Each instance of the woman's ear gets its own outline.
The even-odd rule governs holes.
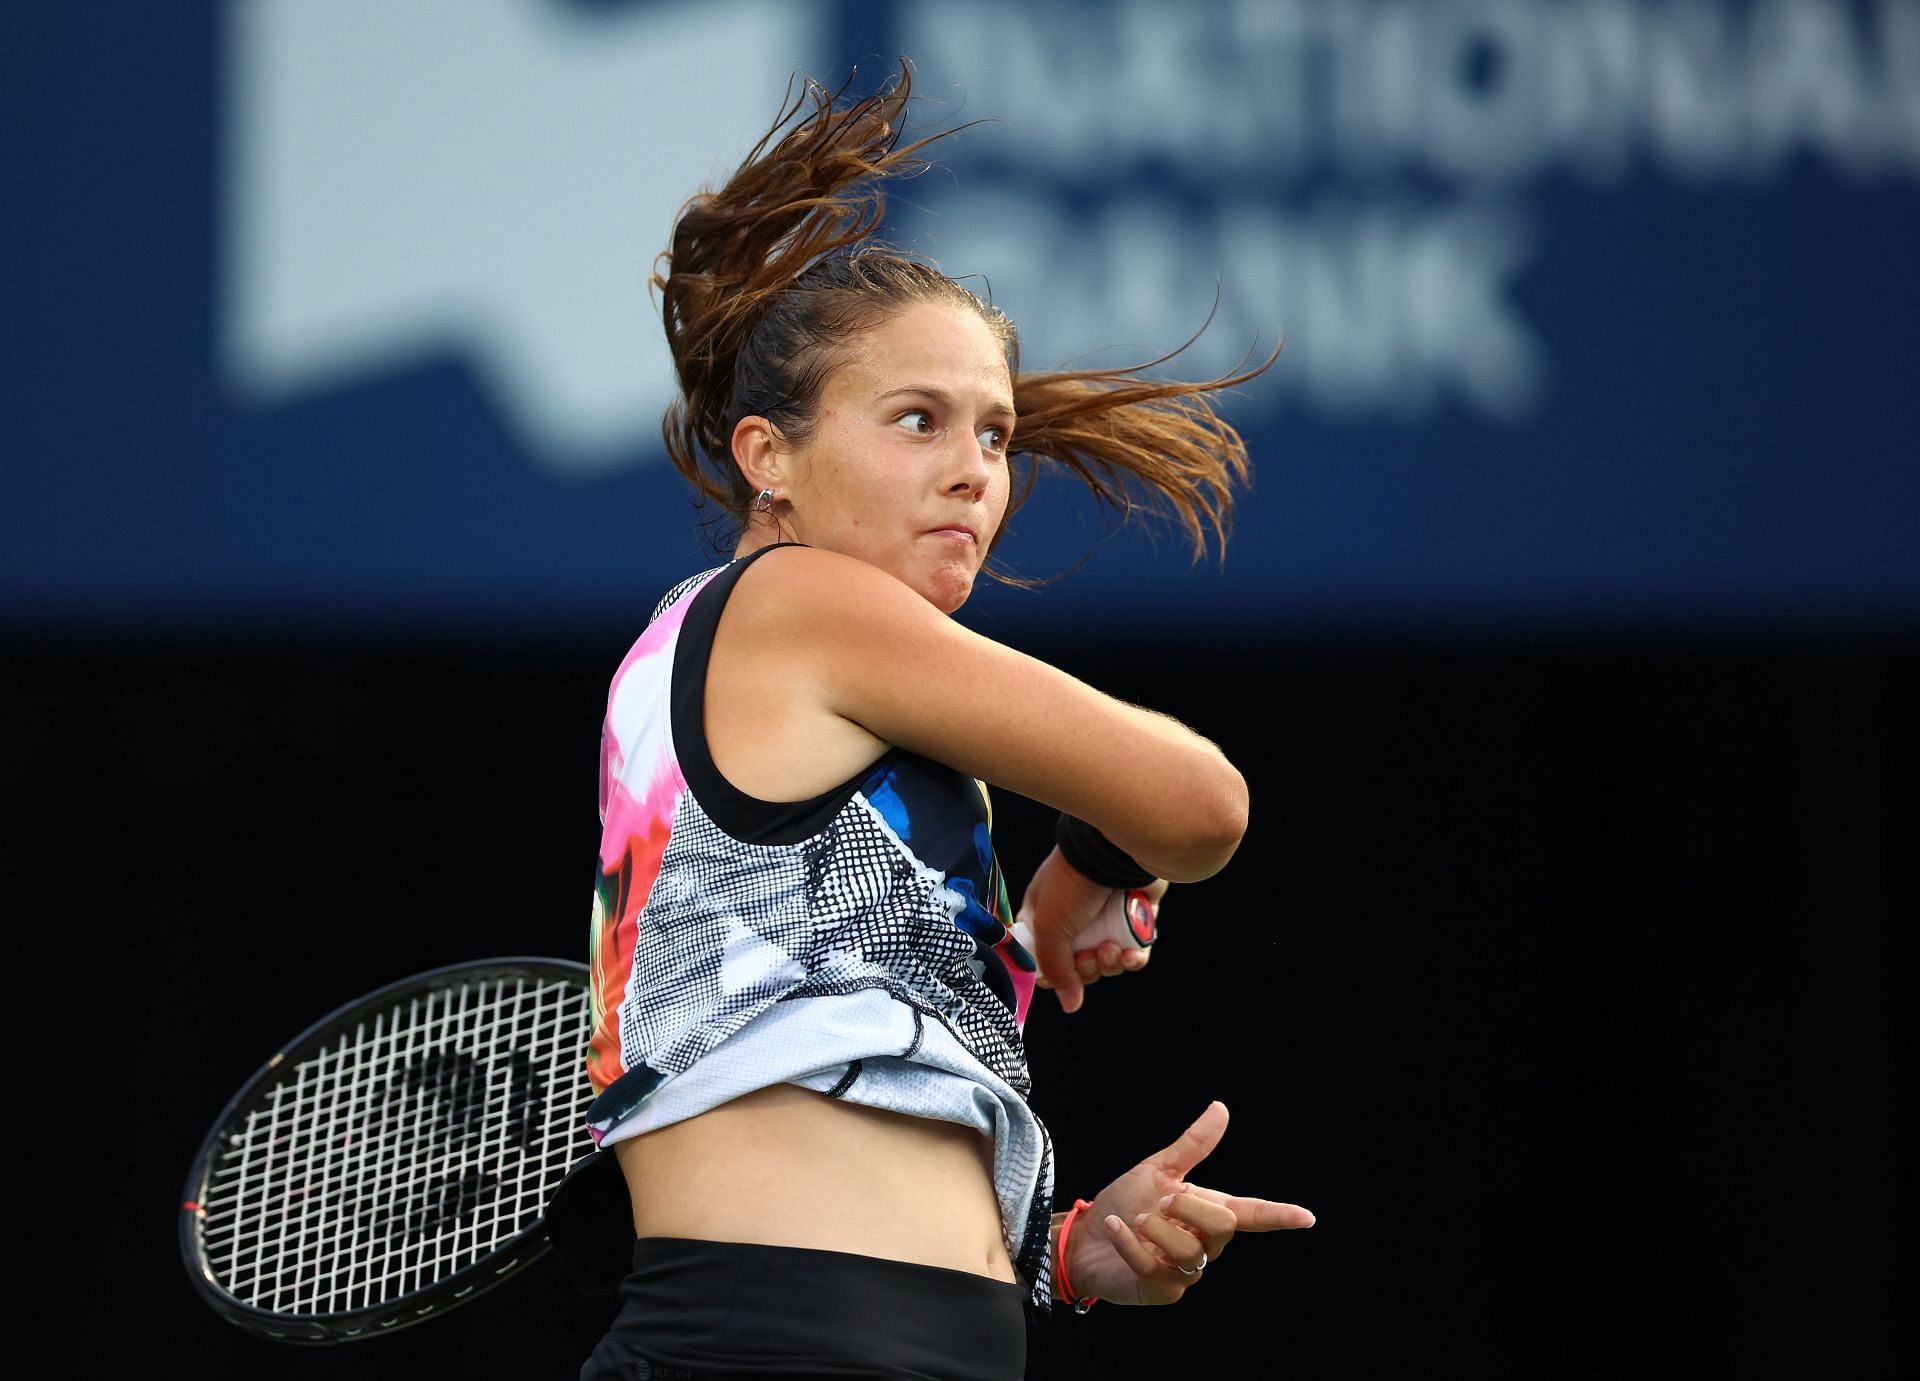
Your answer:
[[[742,418],[734,429],[731,440],[732,455],[752,492],[769,489],[781,489],[787,478],[787,452],[772,422],[764,416],[752,415]]]

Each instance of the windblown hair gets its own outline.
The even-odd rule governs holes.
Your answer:
[[[1017,465],[1007,517],[1029,497],[1044,464],[1069,472],[1124,521],[1140,510],[1174,518],[1199,560],[1211,532],[1223,549],[1231,528],[1234,484],[1251,482],[1245,442],[1214,410],[1209,395],[1259,376],[1280,353],[1242,372],[1198,383],[1155,380],[1142,375],[1179,351],[1133,367],[1022,373],[1017,331],[1007,316],[932,265],[878,241],[887,178],[921,173],[930,165],[917,155],[949,128],[901,148],[903,118],[910,98],[911,68],[903,61],[898,77],[883,91],[847,105],[810,79],[792,91],[772,127],[721,189],[701,191],[681,209],[670,244],[652,270],[681,390],[662,425],[669,456],[703,499],[718,502],[739,528],[754,497],[731,455],[731,436],[741,418],[764,415],[789,443],[803,444],[817,426],[820,395],[830,373],[853,355],[859,336],[915,302],[950,303],[977,312],[1006,348],[1017,421],[1012,443]],[[1035,583],[994,570],[995,578],[1021,585]]]

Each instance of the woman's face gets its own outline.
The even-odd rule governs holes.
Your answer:
[[[789,453],[781,496],[791,507],[782,522],[797,540],[862,559],[896,576],[947,614],[964,604],[1007,507],[1009,492],[1007,449],[1015,420],[1010,376],[1002,344],[985,321],[964,306],[916,302],[856,339],[850,360],[830,373],[822,390],[817,427],[807,442]]]

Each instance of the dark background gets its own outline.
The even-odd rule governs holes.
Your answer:
[[[1214,881],[1174,890],[1151,968],[1093,988],[1082,1014],[1064,1018],[1043,993],[1028,1026],[1040,1109],[1057,1138],[1062,1193],[1089,1193],[1222,1098],[1233,1124],[1197,1182],[1307,1204],[1321,1220],[1311,1232],[1242,1240],[1180,1307],[1058,1316],[1035,1326],[1031,1375],[1608,1376],[1686,1371],[1713,1375],[1893,1377],[1910,1369],[1908,1228],[1909,928],[1912,849],[1892,824],[1916,765],[1909,723],[1920,663],[1910,642],[1817,640],[1371,646],[1279,643],[1130,646],[1111,639],[1030,647],[1113,692],[1162,707],[1218,740],[1251,780],[1255,810],[1240,857]],[[8,789],[27,827],[13,896],[65,992],[81,1080],[58,1070],[107,1191],[89,1195],[76,1246],[116,1243],[117,1326],[46,1337],[63,1374],[125,1375],[133,1365],[198,1376],[570,1376],[611,1315],[610,1302],[575,1296],[551,1257],[481,1301],[396,1336],[333,1350],[296,1350],[241,1334],[195,1300],[174,1242],[180,1180],[219,1107],[282,1038],[376,984],[462,957],[582,950],[592,874],[597,723],[626,632],[574,642],[14,642],[3,665]],[[1047,845],[1047,815],[1002,794],[1000,847],[1019,880]]]

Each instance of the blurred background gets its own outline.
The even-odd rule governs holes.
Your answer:
[[[0,428],[0,682],[9,910],[58,997],[50,1107],[80,1106],[86,1191],[48,1222],[114,1285],[127,1331],[43,1338],[65,1374],[160,1358],[189,1376],[571,1376],[613,1313],[546,1262],[470,1308],[374,1343],[303,1352],[244,1336],[194,1298],[175,1246],[179,1184],[214,1115],[279,1042],[363,990],[447,961],[515,953],[584,957],[596,841],[597,744],[607,682],[661,593],[714,559],[658,437],[673,374],[644,280],[683,198],[731,169],[773,118],[795,71],[863,92],[911,57],[922,132],[980,119],[894,194],[890,235],[991,296],[1021,324],[1027,366],[1139,363],[1199,336],[1163,373],[1219,374],[1286,341],[1278,364],[1225,401],[1257,467],[1223,563],[1044,484],[1000,551],[1040,592],[983,586],[967,623],[1216,738],[1252,783],[1253,827],[1234,866],[1169,898],[1152,968],[1094,989],[1079,1016],[1038,1005],[1027,1035],[1066,1194],[1089,1193],[1222,1098],[1234,1123],[1199,1182],[1312,1206],[1315,1231],[1247,1241],[1180,1307],[1038,1321],[1030,1375],[1909,1375],[1911,982],[1913,710],[1920,683],[1920,4],[1909,0],[900,0],[406,0],[197,0],[164,6],[36,6],[9,19],[8,367]],[[998,847],[1017,881],[1049,846],[1049,813],[1003,796]]]

